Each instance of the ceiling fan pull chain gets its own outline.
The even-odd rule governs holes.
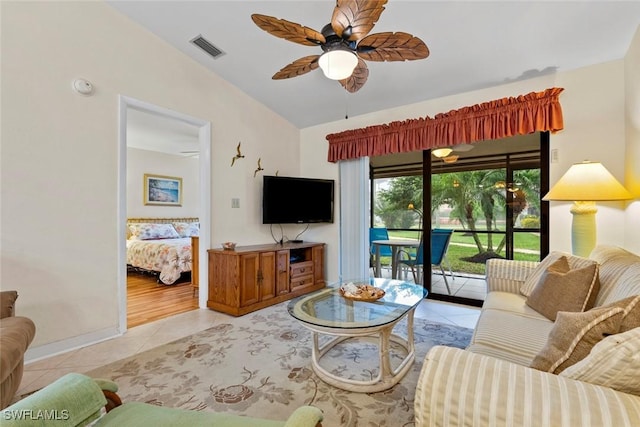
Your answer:
[[[348,107],[349,93],[347,92],[345,92],[345,120],[348,120],[349,117],[348,112]]]

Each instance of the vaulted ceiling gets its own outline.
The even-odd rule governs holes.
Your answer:
[[[328,80],[319,69],[291,79],[271,80],[272,75],[297,58],[321,53],[320,47],[304,46],[274,37],[258,28],[251,20],[251,14],[258,13],[292,21],[319,31],[330,21],[335,1],[129,1],[107,1],[113,7],[276,112],[300,128],[343,119],[346,114],[352,116],[450,95],[623,58],[640,23],[640,1],[412,1],[390,0],[372,32],[400,31],[412,34],[422,39],[430,49],[430,56],[423,60],[403,62],[368,62],[370,74],[367,83],[357,93],[349,94],[336,81]],[[223,55],[213,58],[190,41],[200,35],[222,51]]]

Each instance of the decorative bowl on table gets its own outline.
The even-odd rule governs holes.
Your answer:
[[[340,295],[347,299],[355,301],[363,301],[368,302],[375,301],[381,298],[385,295],[385,291],[381,288],[375,287],[366,283],[356,283],[350,282],[340,286],[339,291]]]
[[[236,243],[234,242],[226,242],[222,243],[222,248],[225,250],[234,250],[236,246]]]

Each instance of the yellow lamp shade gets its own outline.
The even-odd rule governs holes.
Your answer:
[[[543,200],[564,201],[602,201],[625,200],[631,199],[632,196],[601,163],[586,161],[572,165],[569,169],[543,198]]]

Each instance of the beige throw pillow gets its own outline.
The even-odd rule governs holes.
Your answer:
[[[550,265],[556,262],[562,256],[566,257],[569,265],[570,269],[578,269],[597,263],[596,261],[591,259],[577,256],[571,254],[558,251],[550,252],[527,277],[520,289],[521,294],[528,297],[539,282],[541,277]]]
[[[564,370],[560,375],[570,378],[614,389],[622,392],[640,395],[640,327],[607,337],[594,346],[589,355],[582,360]]]
[[[620,326],[619,333],[625,332],[635,328],[640,327],[640,295],[639,295],[629,297],[608,305],[604,307],[614,308],[618,307],[624,310],[623,318]]]
[[[526,304],[550,320],[555,320],[557,312],[561,311],[578,312],[585,311],[593,307],[599,289],[598,270],[598,265],[594,263],[586,267],[572,270],[569,265],[567,257],[561,256],[544,271],[540,278],[539,282],[526,300]]]
[[[617,333],[624,316],[624,309],[619,307],[602,307],[592,309],[586,312],[558,312],[554,326],[549,335],[546,345],[534,359],[530,366],[539,370],[558,374],[568,367],[585,358],[589,353],[594,345],[606,337]]]

